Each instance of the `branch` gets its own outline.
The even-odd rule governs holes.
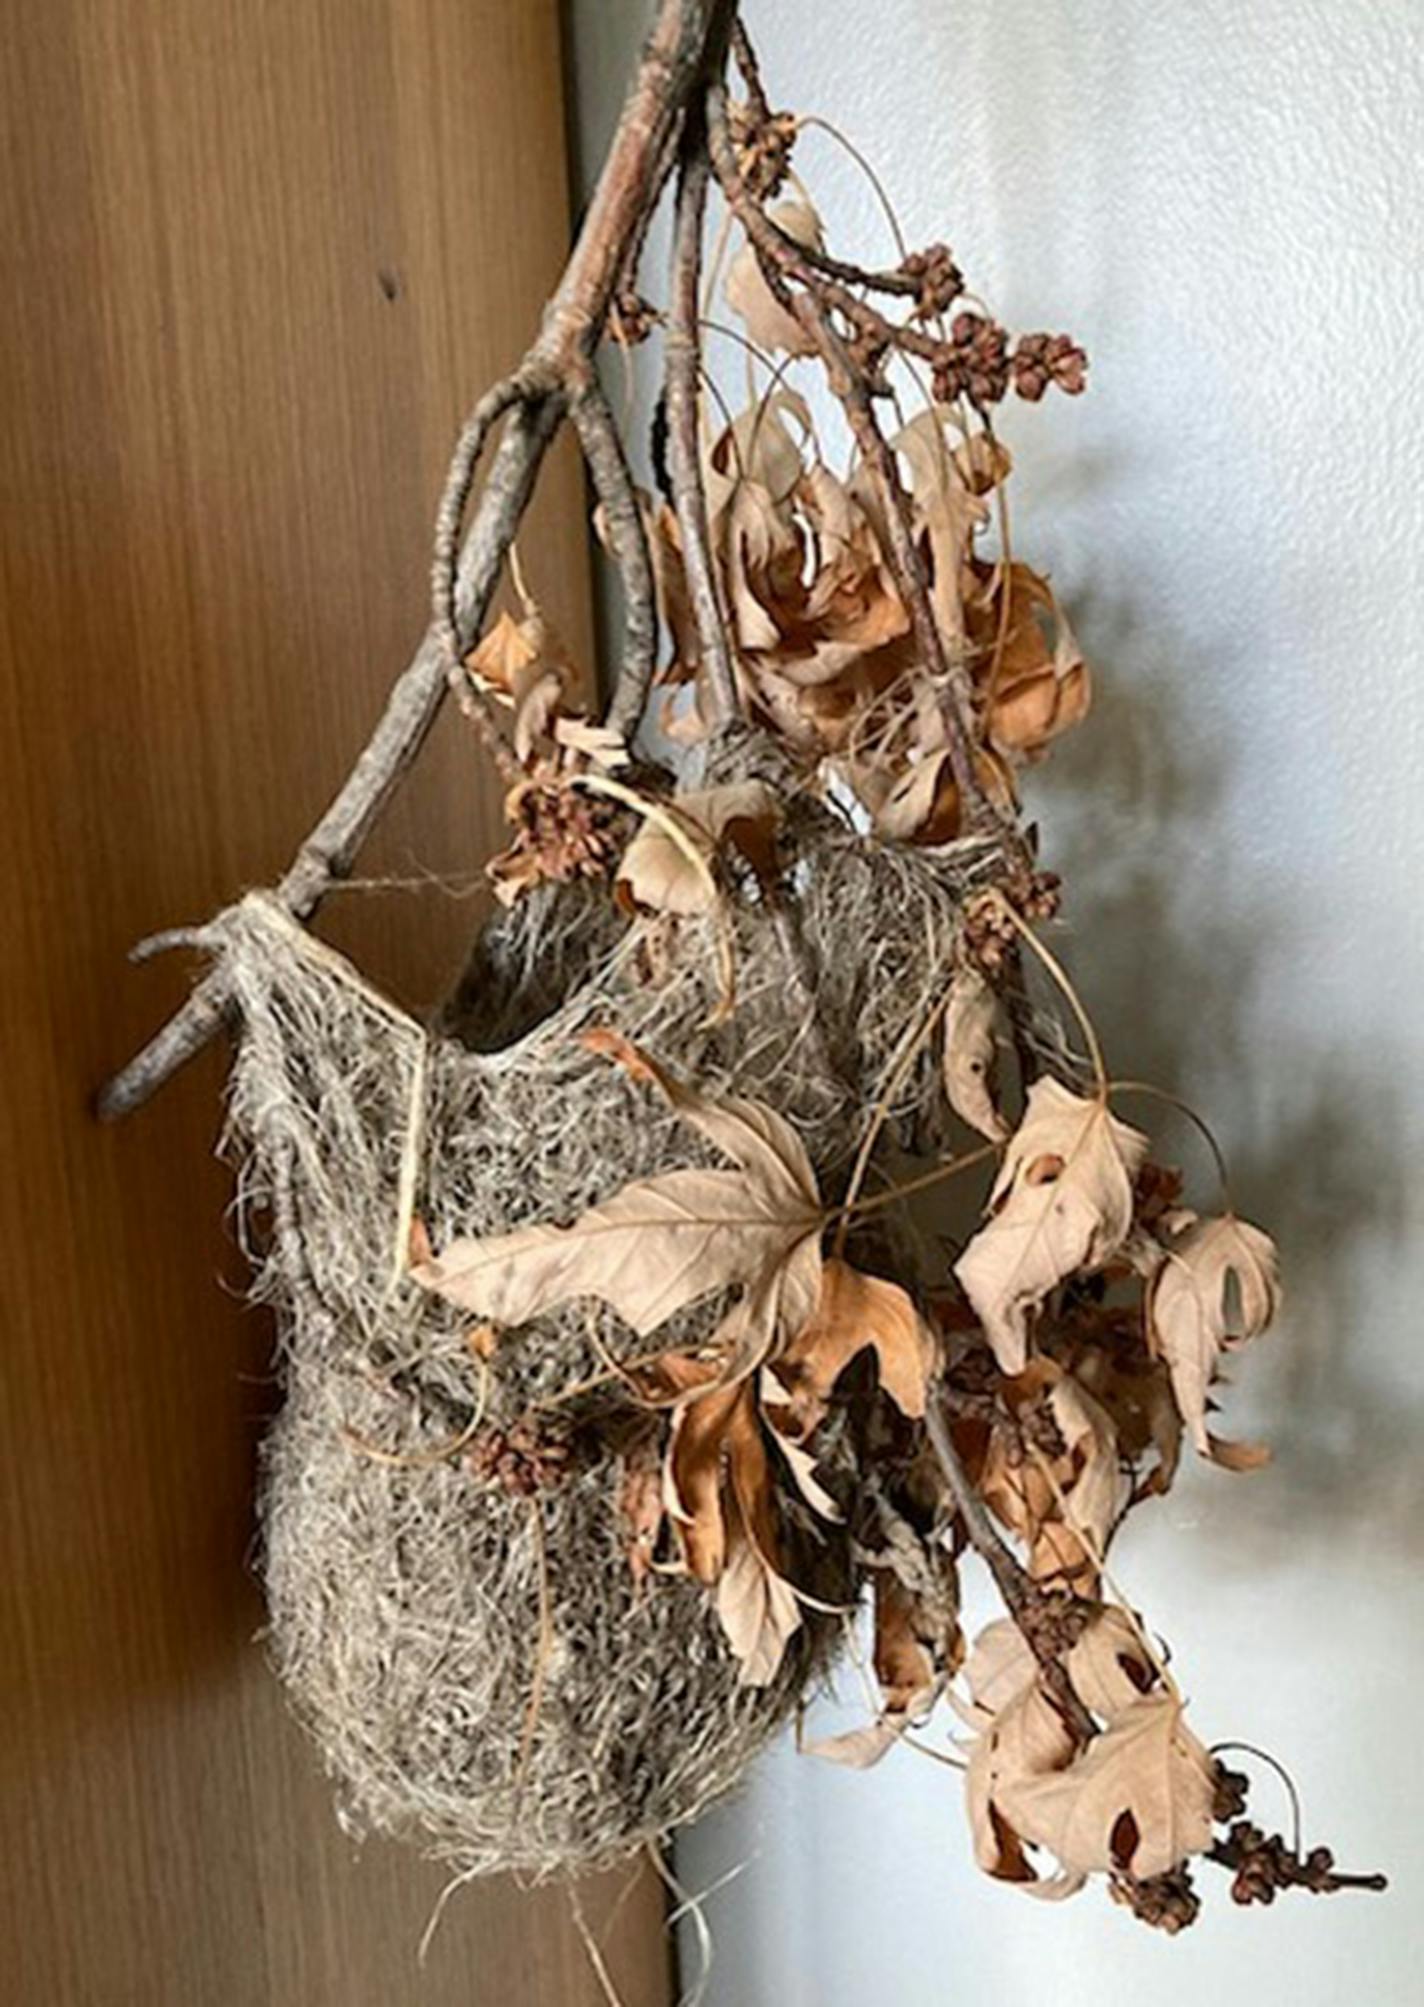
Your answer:
[[[357,853],[418,754],[468,647],[483,623],[491,596],[547,447],[571,402],[584,410],[584,427],[598,431],[597,404],[587,405],[596,349],[616,286],[661,188],[674,136],[689,98],[704,82],[709,51],[722,48],[732,12],[730,0],[662,0],[611,147],[563,278],[544,314],[538,337],[520,366],[481,400],[456,445],[437,518],[432,580],[434,604],[431,626],[393,690],[374,733],[330,807],[301,848],[274,895],[299,921],[309,919],[332,884],[349,873]],[[97,1097],[96,1113],[112,1120],[139,1106],[218,1032],[229,1016],[232,1001],[219,969],[201,980],[183,1007]],[[459,558],[460,528],[482,452],[501,417],[506,428]],[[606,479],[618,480],[604,453],[597,464]]]
[[[736,681],[710,553],[707,508],[701,469],[699,434],[700,358],[700,287],[703,232],[709,172],[705,122],[699,105],[689,106],[683,137],[676,201],[671,298],[666,343],[666,384],[669,470],[688,589],[714,715],[711,721],[714,732],[738,714]]]
[[[644,524],[623,445],[603,391],[596,378],[591,376],[572,404],[571,414],[604,517],[609,545],[620,570],[624,603],[622,657],[605,721],[626,740],[631,740],[643,715],[655,665],[658,629],[655,590]]]
[[[1071,1629],[1074,1606],[1044,1591],[1022,1566],[994,1525],[959,1456],[946,1417],[942,1388],[935,1384],[931,1386],[925,1419],[927,1436],[971,1543],[989,1568],[1010,1613],[1040,1665],[1044,1684],[1053,1694],[1068,1725],[1080,1741],[1087,1742],[1096,1732],[1095,1724],[1068,1680],[1061,1655],[1065,1618]]]

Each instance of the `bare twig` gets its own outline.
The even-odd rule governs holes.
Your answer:
[[[655,664],[658,632],[655,589],[645,530],[623,446],[603,391],[591,376],[572,403],[571,414],[603,513],[609,545],[618,564],[623,588],[624,619],[621,657],[606,723],[631,740],[643,714]]]
[[[700,106],[690,104],[684,128],[676,201],[670,316],[666,337],[666,375],[669,466],[687,583],[716,730],[738,714],[737,688],[709,547],[709,530],[699,443],[700,331],[700,286],[703,232],[709,172],[705,125]]]

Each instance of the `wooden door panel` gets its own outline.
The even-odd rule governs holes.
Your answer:
[[[0,789],[5,831],[0,918],[0,1134],[5,1195],[3,1690],[3,1996],[38,2007],[297,2007],[598,2001],[602,1996],[561,1895],[480,1885],[452,1903],[423,1970],[414,1957],[442,1872],[381,1841],[356,1850],[253,1642],[262,1615],[247,1565],[255,1442],[272,1404],[267,1320],[241,1308],[226,1175],[210,1155],[220,1116],[221,1059],[210,1054],[129,1125],[107,1132],[90,1121],[87,1094],[182,995],[180,966],[123,967],[135,936],[206,912],[280,869],[335,786],[424,626],[429,524],[444,458],[464,403],[521,349],[566,247],[567,218],[558,18],[551,0],[1,0],[0,499]],[[495,796],[448,720],[361,867],[375,877],[475,872],[496,830]],[[327,931],[409,1000],[428,1000],[460,960],[471,912],[445,895],[350,892],[333,901]],[[552,459],[522,551],[535,585],[578,647],[591,636],[581,478],[566,450]],[[607,1953],[630,2004],[667,1998],[660,1898],[645,1879],[618,1911]],[[618,1891],[605,1886],[587,1898],[596,1925]]]

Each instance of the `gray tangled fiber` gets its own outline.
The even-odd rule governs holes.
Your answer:
[[[215,944],[242,1010],[229,1125],[258,1297],[279,1311],[286,1398],[265,1450],[264,1568],[274,1662],[337,1779],[350,1824],[419,1838],[462,1871],[554,1872],[599,1866],[688,1820],[736,1782],[827,1659],[839,1623],[811,1609],[774,1687],[744,1687],[704,1590],[661,1573],[635,1593],[619,1525],[620,1427],[639,1412],[606,1366],[639,1346],[611,1312],[582,1303],[503,1337],[487,1370],[471,1352],[461,1315],[399,1274],[412,1206],[437,1245],[535,1220],[569,1220],[631,1179],[697,1160],[702,1147],[652,1094],[577,1042],[580,1029],[612,1025],[712,1093],[730,1089],[768,1100],[798,1125],[826,1190],[844,1173],[898,1044],[944,980],[963,896],[993,861],[981,846],[929,856],[867,840],[809,802],[790,812],[792,910],[816,1007],[811,1013],[754,885],[733,886],[729,906],[736,970],[736,1012],[709,1025],[719,991],[707,921],[625,923],[601,887],[540,894],[489,926],[443,1027],[427,1034],[264,897],[248,898],[215,923]],[[482,1484],[444,1448],[478,1416],[504,1422],[591,1380],[602,1382],[571,1404],[591,1423],[594,1446],[565,1483],[525,1499]],[[854,1568],[845,1539],[827,1545],[815,1586],[828,1601],[854,1594]],[[934,1105],[933,1054],[910,1069],[896,1100],[905,1119]],[[698,1336],[711,1305],[666,1327],[668,1344]]]

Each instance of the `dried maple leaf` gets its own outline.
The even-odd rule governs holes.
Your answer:
[[[792,356],[815,355],[817,346],[798,320],[774,296],[763,274],[755,252],[749,244],[744,246],[730,262],[723,291],[728,305],[743,319],[749,338],[764,350],[781,350]],[[807,201],[787,201],[769,210],[770,221],[800,245],[820,248],[822,240],[820,220],[813,206]]]
[[[677,1528],[689,1572],[707,1586],[718,1580],[727,1561],[729,1504],[735,1513],[758,1512],[770,1482],[768,1459],[758,1420],[753,1384],[749,1379],[694,1395],[675,1410],[667,1457],[664,1496]]]
[[[1211,1757],[1183,1722],[1181,1700],[1171,1693],[1134,1700],[1071,1762],[1052,1770],[1006,1767],[995,1777],[995,1801],[1018,1834],[1051,1850],[1069,1872],[1116,1871],[1143,1880],[1169,1871],[1211,1844],[1216,1773]]]
[[[873,1667],[887,1714],[906,1720],[922,1713],[933,1703],[938,1685],[935,1661],[936,1627],[921,1604],[888,1569],[879,1570],[874,1578],[875,1616]]]
[[[1023,1118],[1011,1139],[990,1197],[991,1218],[973,1237],[954,1270],[980,1318],[1002,1372],[1020,1374],[1027,1358],[1030,1315],[1052,1289],[1072,1274],[1101,1267],[1124,1241],[1132,1224],[1132,1178],[1147,1149],[1147,1138],[1111,1115],[1103,1100],[1081,1098],[1048,1076],[1031,1085]]]
[[[1259,1335],[1273,1319],[1281,1300],[1276,1245],[1265,1233],[1232,1215],[1192,1221],[1166,1243],[1166,1254],[1148,1295],[1149,1328],[1153,1342],[1168,1365],[1177,1404],[1199,1452],[1229,1466],[1249,1468],[1262,1459],[1247,1446],[1220,1443],[1205,1427],[1208,1393],[1220,1353]]]
[[[997,1050],[995,1035],[1001,1012],[998,994],[977,969],[963,968],[952,979],[943,1032],[943,1076],[949,1104],[970,1126],[993,1141],[1003,1141],[1010,1131],[996,1104],[995,1085]]]
[[[927,1380],[934,1361],[934,1339],[908,1294],[896,1284],[860,1272],[834,1256],[822,1263],[819,1300],[813,1313],[773,1362],[770,1370],[786,1394],[788,1410],[782,1433],[804,1439],[824,1417],[832,1387],[853,1358],[868,1346],[876,1351],[882,1389],[905,1415],[915,1419],[925,1414]]]
[[[916,1720],[931,1712],[945,1679],[954,1675],[962,1658],[963,1642],[957,1620],[957,1595],[952,1585],[947,1596],[915,1594],[886,1566],[874,1576],[875,1620],[873,1666],[884,1709],[873,1723],[805,1744],[805,1753],[851,1768],[864,1769],[877,1765]]]
[[[889,442],[908,467],[912,522],[927,557],[932,604],[938,625],[947,642],[958,643],[965,635],[961,576],[970,557],[976,532],[988,521],[990,510],[978,484],[989,463],[981,460],[971,467],[947,438],[948,421],[939,411],[923,411]],[[878,527],[883,530],[879,499],[868,473],[854,484],[853,490],[864,503]]]
[[[675,1386],[695,1389],[676,1410],[664,1468],[663,1501],[674,1523],[689,1574],[717,1591],[716,1607],[745,1685],[766,1685],[778,1670],[785,1644],[800,1624],[798,1600],[782,1572],[779,1525],[770,1465],[751,1378],[726,1386],[715,1382],[716,1364],[676,1355],[659,1363],[658,1372]]]
[[[1169,1491],[1178,1466],[1183,1425],[1164,1362],[1148,1355],[1136,1330],[1112,1328],[1108,1342],[1080,1345],[1070,1357],[1074,1376],[1112,1418],[1120,1453],[1134,1466],[1151,1449],[1156,1451],[1156,1466],[1136,1483],[1139,1498]]]
[[[726,1565],[717,1583],[716,1610],[734,1654],[740,1662],[740,1681],[747,1686],[769,1685],[779,1669],[787,1644],[800,1625],[800,1610],[793,1591],[743,1531],[733,1538]]]
[[[720,1328],[728,1352],[727,1379],[749,1371],[778,1343],[792,1337],[813,1315],[820,1293],[822,1216],[814,1173],[802,1142],[784,1118],[762,1103],[746,1100],[708,1101],[683,1086],[621,1038],[603,1033],[596,1047],[662,1089],[680,1116],[738,1168],[678,1169],[628,1185],[566,1226],[540,1223],[495,1236],[461,1239],[409,1270],[417,1284],[502,1325],[517,1326],[566,1301],[589,1296],[607,1303],[639,1336],[649,1336],[674,1315],[716,1290],[740,1284],[743,1294]]]
[[[704,468],[710,540],[721,568],[732,638],[741,657],[782,648],[784,626],[797,618],[804,601],[804,537],[796,518],[795,499],[804,471],[803,454],[786,421],[788,417],[805,433],[811,425],[809,408],[797,394],[782,387],[768,393],[729,425],[714,443]]]
[[[1091,677],[1074,635],[1047,582],[1024,564],[989,567],[974,563],[974,588],[966,597],[966,621],[976,652],[976,675],[985,687],[988,744],[1007,758],[1028,763],[1041,757],[1052,740],[1082,720],[1091,703]]]
[[[542,621],[520,619],[503,609],[466,659],[466,667],[483,685],[509,699],[514,699],[537,677],[544,659],[545,632]]]
[[[1076,1745],[1056,1706],[1038,1684],[1031,1658],[1028,1675],[991,1715],[970,1748],[966,1780],[966,1804],[978,1865],[992,1877],[1028,1886],[1039,1884],[1039,1875],[1024,1851],[1024,1836],[1004,1803],[1014,1788],[1054,1774],[1071,1760]],[[1050,1882],[1051,1893],[1070,1893],[1068,1888]]]
[[[1055,1472],[1055,1489],[1067,1529],[1078,1538],[1088,1558],[1095,1568],[1108,1546],[1116,1522],[1123,1492],[1115,1428],[1105,1410],[1068,1374],[1049,1389],[1049,1408],[1066,1444],[1063,1475]]]
[[[1157,1683],[1159,1675],[1145,1647],[1141,1632],[1127,1611],[1109,1604],[1100,1611],[1067,1654],[1064,1662],[1070,1681],[1085,1706],[1096,1715],[1110,1721],[1150,1692]]]
[[[769,864],[781,815],[779,801],[769,784],[751,779],[678,796],[665,806],[694,850],[693,855],[661,824],[646,820],[626,850],[615,880],[621,894],[635,906],[685,917],[711,911],[716,904],[716,888],[709,871],[696,868],[698,855],[709,864],[721,842],[729,841],[755,862]]]
[[[878,835],[928,848],[953,841],[961,834],[962,807],[948,752],[936,751],[910,764],[884,795],[873,811]],[[988,750],[978,747],[974,753],[974,771],[987,801],[1008,811],[1016,801],[1008,769]]]
[[[1037,1678],[1037,1665],[1029,1645],[1016,1624],[1007,1617],[990,1622],[979,1633],[965,1663],[964,1676],[972,1699],[968,1706],[956,1702],[956,1710],[972,1726],[981,1727],[1006,1708]]]

